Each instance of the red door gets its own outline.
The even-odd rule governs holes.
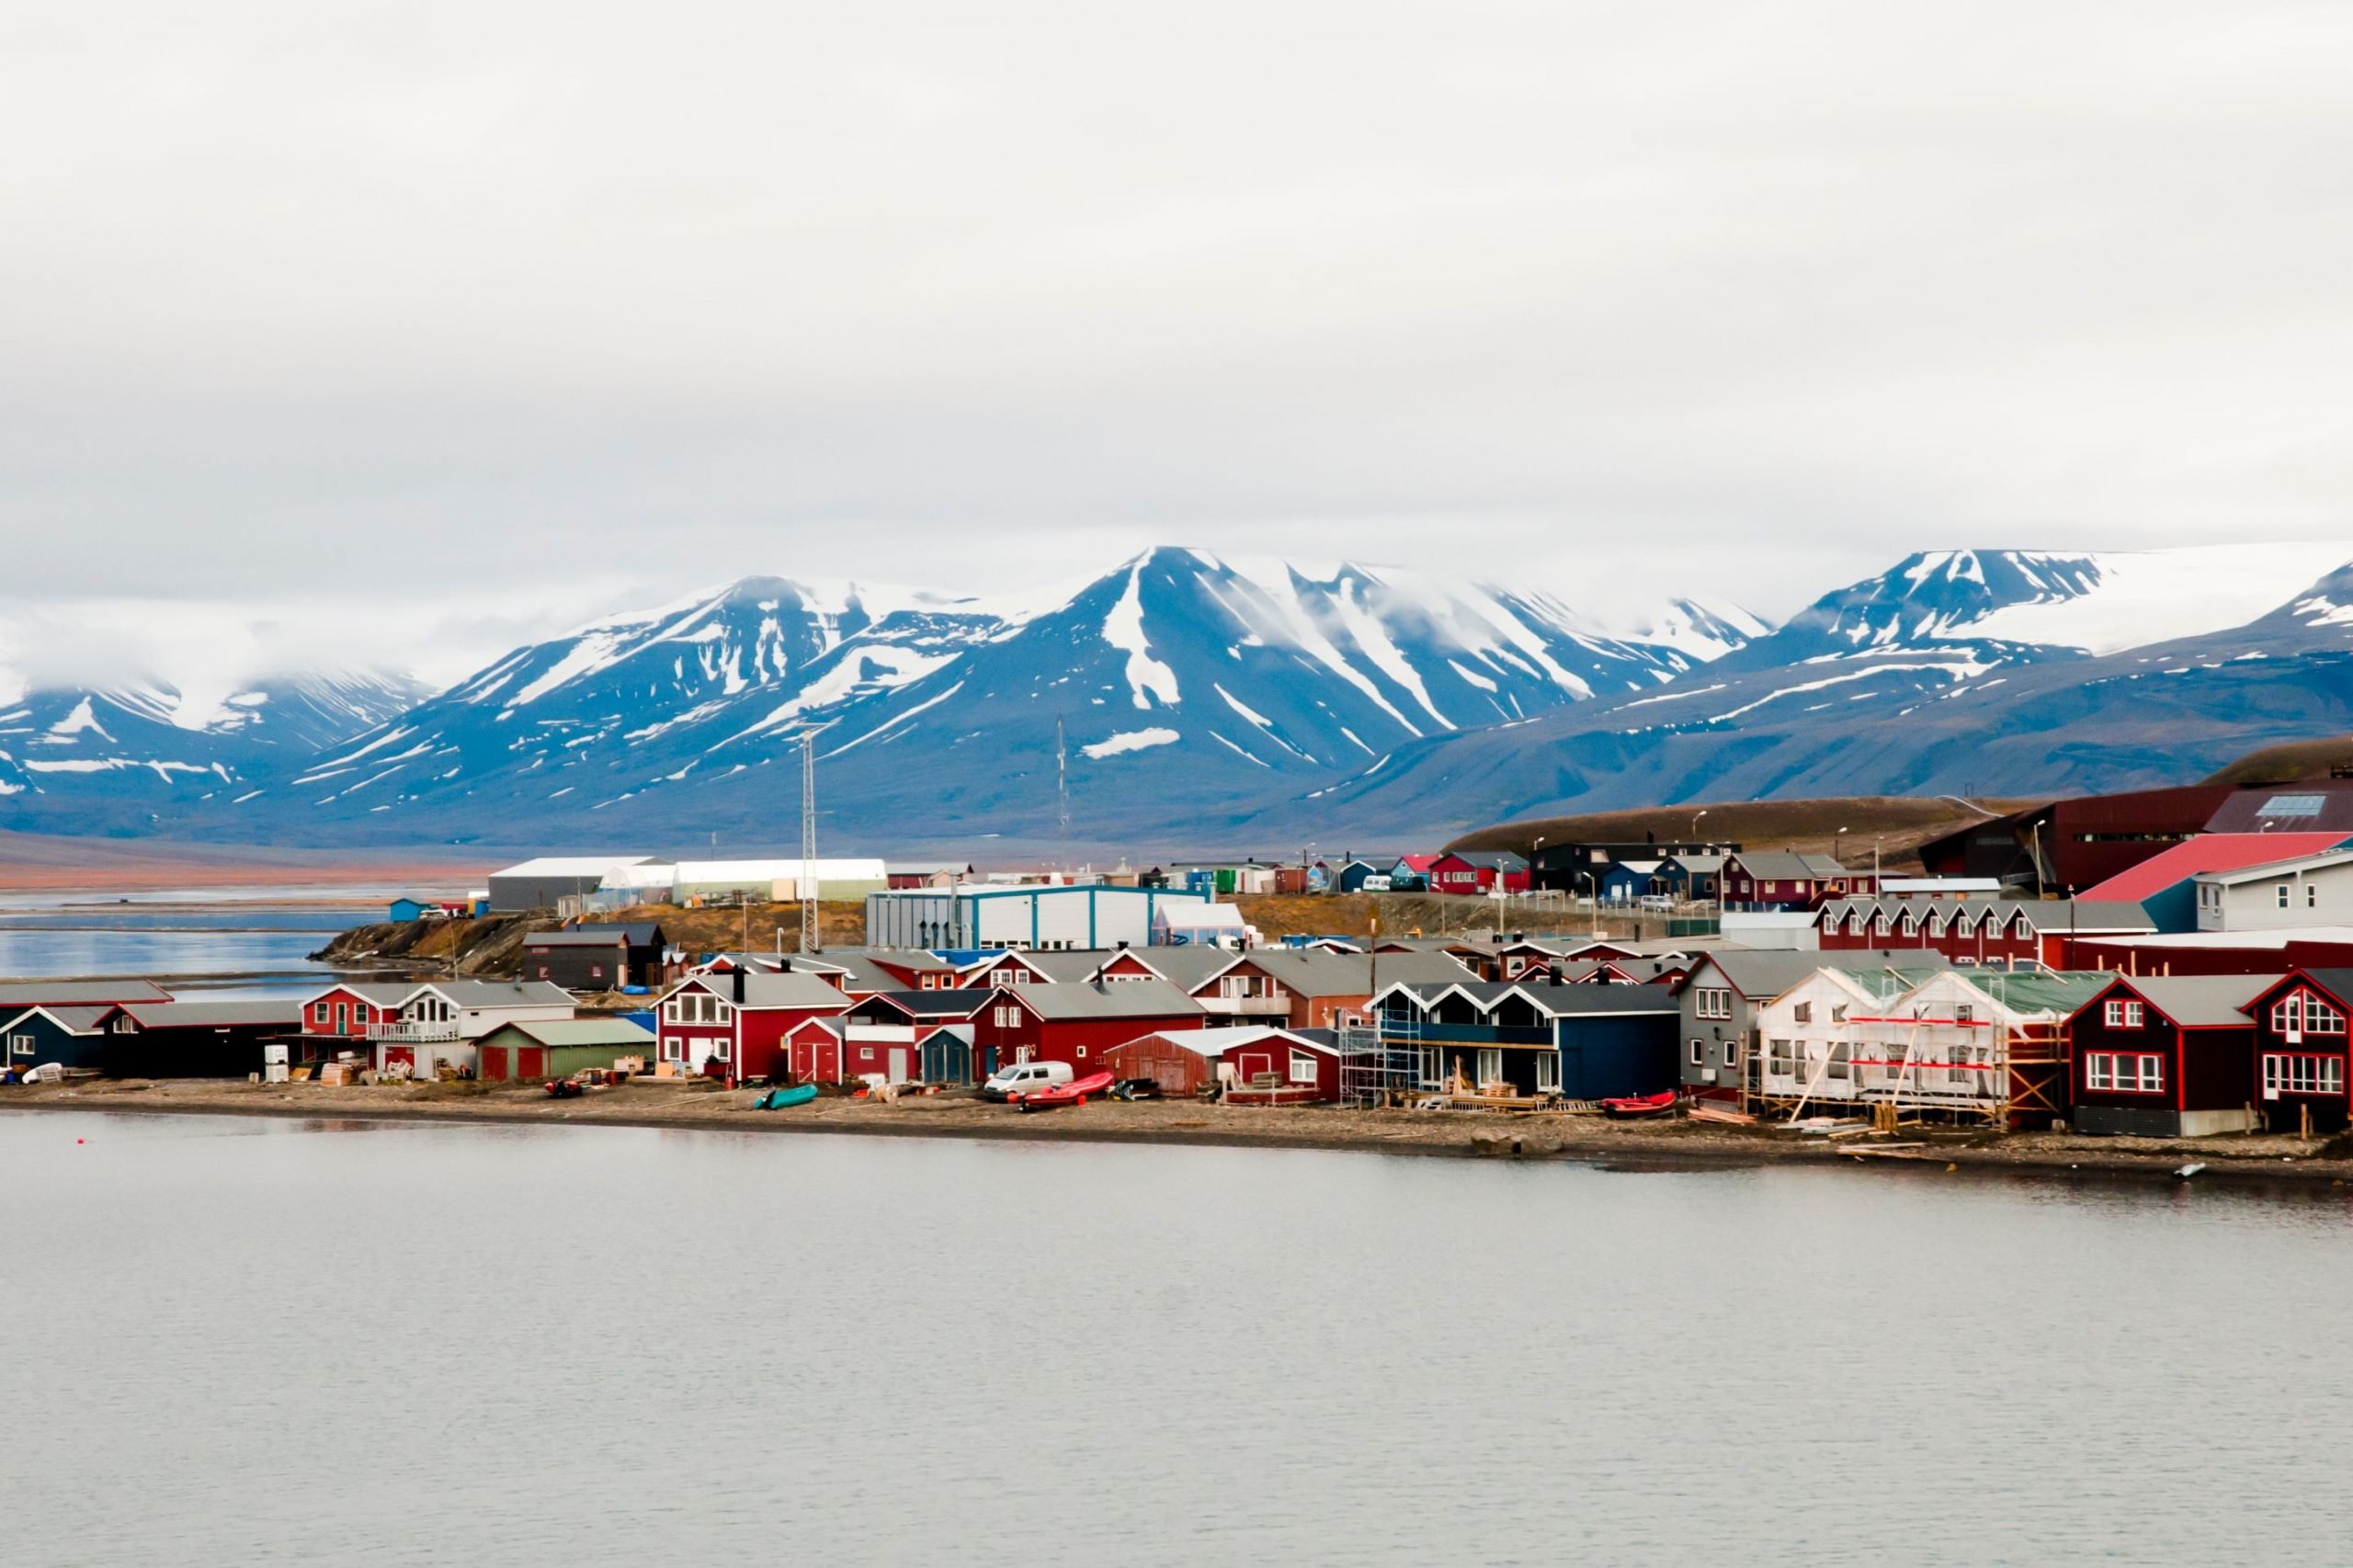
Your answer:
[[[506,1049],[502,1047],[485,1046],[481,1049],[480,1075],[484,1082],[505,1081],[507,1076],[507,1061]]]
[[[546,1077],[546,1052],[544,1048],[526,1046],[517,1048],[517,1076],[520,1079],[534,1079]]]

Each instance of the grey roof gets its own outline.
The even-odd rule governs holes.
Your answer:
[[[1778,996],[1820,969],[1834,969],[1848,972],[1901,971],[1915,976],[1953,967],[1951,959],[1931,949],[1824,950],[1783,949],[1711,949],[1700,959],[1686,980],[1685,986],[1699,984],[1709,964],[1722,973],[1733,990],[1747,997],[1768,999]]]
[[[1811,880],[1847,878],[1859,874],[1830,857],[1786,850],[1742,851],[1732,857],[1753,877],[1772,880]]]
[[[2277,973],[2200,976],[2110,976],[2109,984],[2121,981],[2173,1023],[2188,1027],[2245,1026],[2254,1020],[2242,1009],[2286,976]]]
[[[236,1000],[124,1004],[123,1008],[142,1028],[215,1028],[246,1026],[294,1028],[301,1022],[302,1003],[298,997]]]
[[[1474,867],[1510,872],[1528,869],[1528,860],[1512,851],[1452,851],[1448,857]]]
[[[1993,913],[2007,923],[2022,909],[2036,931],[2046,934],[2083,931],[2154,932],[2155,925],[2141,903],[2125,901],[2046,900],[1958,895],[1938,898],[1845,898],[1827,901],[1823,907],[1823,918],[1842,920],[1858,908],[1870,919],[1884,909],[1893,920],[1908,911],[1924,923],[1931,913],[1942,913],[1948,922],[1964,910],[1979,922]]]
[[[904,990],[876,993],[858,1001],[859,1008],[879,1002],[917,1018],[969,1018],[984,1007],[1004,1000],[1005,991],[992,987],[955,989]]]
[[[627,1018],[608,1016],[559,1020],[520,1020],[505,1023],[483,1037],[485,1043],[511,1030],[550,1047],[648,1047],[655,1043],[655,1036]]]
[[[1021,950],[1015,956],[1052,983],[1079,983],[1090,980],[1102,965],[1118,956],[1117,952],[1096,949],[1074,949],[1070,950]]]
[[[652,945],[660,935],[660,927],[653,923],[584,926],[555,931],[533,933],[525,937],[526,948],[551,947],[585,947],[607,948],[626,944],[639,947]]]
[[[752,1010],[799,1008],[847,1007],[854,999],[820,976],[805,971],[771,973],[745,971],[699,975],[682,983],[678,990],[696,986],[732,1002],[736,998],[735,981],[740,972],[743,982],[741,1006]],[[885,989],[900,989],[895,982]]]
[[[409,994],[428,987],[463,1009],[507,1006],[573,1006],[574,998],[563,987],[546,982],[457,981],[430,981],[409,988]]]
[[[7,1018],[11,1026],[35,1011],[41,1012],[69,1033],[78,1035],[101,1032],[102,1022],[117,1010],[114,1005],[94,1006],[42,1006],[21,1009]]]
[[[1209,946],[1158,946],[1130,949],[1131,955],[1181,991],[1191,992],[1223,972],[1243,958],[1256,954]],[[1119,955],[1108,954],[1097,956],[1097,966]]]
[[[1451,983],[1403,983],[1396,987],[1383,986],[1383,994],[1401,989],[1427,1005],[1450,993],[1464,996],[1483,1013],[1509,995],[1518,995],[1551,1017],[1677,1013],[1680,1006],[1675,994],[1664,986],[1618,986],[1542,982],[1491,982],[1473,980]]]
[[[1010,998],[1016,997],[1042,1018],[1059,1019],[1200,1015],[1203,1011],[1199,1004],[1174,986],[1162,980],[1123,980],[1100,983],[1056,984],[1025,987],[1005,994]]]
[[[1237,955],[1290,990],[1304,996],[1369,995],[1376,976],[1381,984],[1417,979],[1438,981],[1469,979],[1472,971],[1445,953],[1403,953],[1381,955],[1377,963],[1370,955],[1303,949],[1257,949]]]
[[[0,984],[0,1006],[22,1008],[49,1004],[74,1006],[127,1002],[160,1002],[172,1000],[168,993],[151,982],[139,978],[85,982],[28,982]]]
[[[1694,854],[1670,856],[1670,862],[1688,871],[1703,875],[1719,872],[1729,857],[1723,854]]]

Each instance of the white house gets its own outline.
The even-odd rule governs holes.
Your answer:
[[[2239,931],[2353,924],[2353,849],[2337,849],[2237,869],[2205,872],[2195,877],[2198,927],[2200,931]]]

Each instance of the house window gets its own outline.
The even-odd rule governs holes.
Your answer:
[[[2281,883],[2275,888],[2277,908],[2285,909],[2290,908],[2290,892],[2287,884]]]
[[[2139,1001],[2113,999],[2106,1003],[2104,1008],[2104,1023],[2107,1028],[2120,1029],[2138,1029],[2144,1027],[2144,1006]]]
[[[1085,1060],[1087,1055],[1087,1048],[1082,1045],[1076,1048],[1074,1054],[1076,1059]]]
[[[1725,1040],[1722,1046],[1722,1059],[1723,1066],[1728,1068],[1736,1067],[1738,1063],[1738,1049],[1737,1042],[1733,1040]]]
[[[1851,1047],[1848,1042],[1841,1041],[1831,1044],[1827,1074],[1830,1079],[1842,1081],[1849,1079],[1851,1074]]]
[[[2266,1054],[2263,1060],[2263,1080],[2267,1097],[2276,1097],[2279,1092],[2336,1095],[2343,1093],[2343,1061],[2340,1057],[2309,1054]]]
[[[1811,1002],[1800,1002],[1793,1005],[1792,1014],[1793,1021],[1798,1024],[1810,1024],[1813,1020],[1813,1007]]]
[[[678,997],[673,996],[665,1003],[664,1017],[666,1022],[675,1023],[682,1022],[682,1006]]]
[[[2317,904],[2317,883],[2308,882],[2305,885],[2305,896],[2307,908],[2314,908]]]
[[[1795,1075],[1795,1062],[1790,1040],[1776,1040],[1768,1042],[1768,1069],[1769,1074],[1784,1078]]]
[[[1844,1003],[1833,1005],[1831,1010],[1831,1022],[1835,1024],[1847,1022],[1849,1007]]]
[[[1293,1051],[1289,1054],[1290,1081],[1294,1084],[1313,1085],[1317,1079],[1315,1059],[1308,1053]]]
[[[2325,1035],[2340,1035],[2346,1032],[2345,1014],[2308,992],[2298,991],[2282,999],[2272,1009],[2271,1021],[2274,1031],[2292,1039],[2305,1032]]]
[[[323,1027],[327,1024],[329,1017],[329,1004],[324,1001],[319,1001],[313,1006],[313,1017],[314,1022]]]
[[[1444,1071],[1441,1049],[1435,1047],[1424,1047],[1419,1053],[1419,1083],[1422,1087],[1436,1088],[1443,1084]]]
[[[1729,1019],[1732,1016],[1732,991],[1728,988],[1699,988],[1695,993],[1695,1005],[1696,1016],[1703,1019]]]
[[[603,979],[605,971],[602,964],[591,964],[589,972],[592,979]]]
[[[1540,1054],[1536,1061],[1536,1088],[1540,1093],[1557,1093],[1560,1088],[1560,1060],[1557,1052],[1548,1051]]]
[[[732,1023],[733,1017],[733,1008],[730,1005],[723,1003],[717,1003],[714,1022],[723,1025]]]
[[[35,1040],[32,1035],[26,1033],[17,1033],[9,1036],[10,1052],[13,1056],[30,1057],[35,1053]]]
[[[1502,1081],[1504,1077],[1503,1054],[1500,1049],[1481,1047],[1476,1055],[1477,1085],[1483,1085]]]
[[[1694,1067],[1705,1066],[1705,1040],[1694,1037],[1689,1042],[1689,1064]]]

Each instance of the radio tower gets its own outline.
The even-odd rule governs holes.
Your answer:
[[[800,950],[806,955],[821,949],[817,921],[815,774],[814,731],[804,730],[801,739],[801,772],[802,776],[801,908]]]
[[[1058,854],[1063,861],[1063,869],[1068,870],[1067,843],[1069,833],[1069,809],[1067,790],[1067,770],[1063,719],[1058,714],[1056,721],[1056,753],[1058,804]]]

